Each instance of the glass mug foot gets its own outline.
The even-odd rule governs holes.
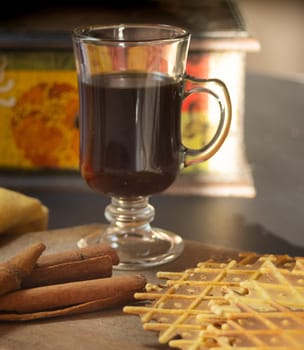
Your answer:
[[[100,243],[106,243],[116,250],[120,260],[119,265],[113,267],[114,269],[127,270],[136,270],[155,266],[173,261],[183,252],[184,244],[182,238],[177,234],[158,228],[152,228],[149,223],[154,217],[154,209],[148,202],[147,197],[123,198],[116,198],[114,197],[111,204],[106,208],[105,213],[106,218],[110,221],[111,225],[105,225],[99,230],[80,239],[77,244],[80,248]]]
[[[151,237],[147,238],[136,233],[120,234],[107,233],[107,228],[105,227],[99,231],[101,232],[96,232],[80,239],[77,244],[79,248],[85,247],[94,244],[103,243],[107,243],[116,250],[120,258],[120,264],[112,266],[114,269],[125,270],[138,270],[170,262],[176,259],[182,253],[184,246],[182,238],[175,234],[168,231],[157,228],[153,228]]]

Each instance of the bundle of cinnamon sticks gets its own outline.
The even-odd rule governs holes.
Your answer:
[[[112,276],[113,265],[119,264],[119,258],[115,250],[106,244],[98,244],[91,247],[77,249],[55,254],[41,255],[46,248],[43,243],[37,243],[21,252],[4,263],[0,264],[0,321],[21,321],[84,313],[106,308],[114,307],[125,304],[134,300],[134,293],[145,288],[146,280],[143,275],[129,274],[118,276]]]

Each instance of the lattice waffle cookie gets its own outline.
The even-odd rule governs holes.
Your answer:
[[[293,258],[288,256],[270,255],[258,256],[254,254],[241,254],[239,260],[232,260],[224,262],[210,261],[201,262],[194,268],[188,269],[182,272],[157,272],[158,279],[166,279],[165,283],[157,285],[147,284],[145,293],[135,293],[135,298],[142,301],[144,305],[140,304],[125,307],[123,312],[140,315],[144,330],[159,331],[159,343],[167,343],[172,347],[185,350],[225,349],[242,350],[304,350],[304,257]]]

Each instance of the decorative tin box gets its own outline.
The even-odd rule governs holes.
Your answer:
[[[77,122],[78,104],[77,84],[71,40],[71,31],[74,26],[84,24],[123,22],[159,22],[184,26],[191,30],[192,37],[187,68],[188,74],[204,78],[219,78],[225,82],[230,92],[233,112],[233,119],[229,135],[219,152],[207,162],[181,170],[181,175],[167,193],[188,193],[210,195],[254,196],[255,190],[246,156],[243,137],[244,95],[246,52],[259,50],[259,43],[247,33],[244,22],[237,7],[232,1],[224,0],[155,0],[138,3],[129,1],[127,5],[116,6],[100,3],[89,3],[82,7],[63,5],[51,8],[32,9],[21,14],[7,17],[0,26],[0,169],[8,171],[51,171],[59,174],[65,171],[78,172],[78,150],[79,146]],[[213,118],[216,113],[216,105],[212,98],[197,94],[185,99],[182,116],[183,122],[182,130],[184,143],[192,148],[199,147],[213,135],[217,120]],[[201,132],[202,137],[194,137],[197,132]]]

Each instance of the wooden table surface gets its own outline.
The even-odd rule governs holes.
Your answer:
[[[0,350],[29,350],[37,349],[44,350],[48,349],[65,350],[82,350],[86,349],[93,350],[117,350],[170,349],[165,344],[158,344],[157,333],[144,331],[139,317],[123,313],[121,308],[117,308],[79,315],[26,322],[0,323]],[[98,228],[101,224],[90,224],[81,226],[35,233],[27,233],[20,236],[0,236],[0,261],[4,261],[28,246],[36,242],[44,242],[47,248],[44,254],[62,251],[76,247],[76,243],[79,238]],[[156,271],[180,271],[194,266],[199,262],[212,257],[216,258],[237,257],[237,251],[187,240],[185,244],[185,248],[181,257],[168,264],[140,271],[146,276],[149,283],[157,280],[155,275]],[[112,274],[138,273],[139,271],[122,271],[114,270]]]

